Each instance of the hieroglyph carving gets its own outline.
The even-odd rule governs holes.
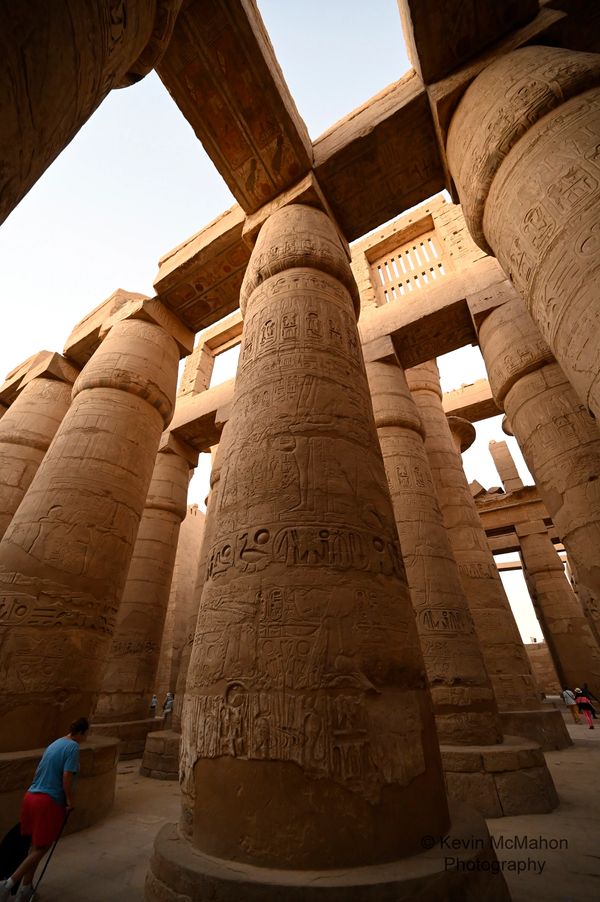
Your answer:
[[[405,668],[423,671],[370,405],[368,389],[349,295],[335,278],[310,270],[294,269],[272,277],[255,290],[247,311],[234,406],[236,421],[230,432],[214,503],[218,520],[209,552],[183,711],[182,773],[184,790],[193,796],[193,764],[200,757],[230,756],[295,762],[312,775],[327,777],[376,802],[385,783],[407,783],[425,769],[421,735],[422,719],[414,677],[407,679]]]

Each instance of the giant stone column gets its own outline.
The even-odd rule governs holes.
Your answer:
[[[73,386],[73,402],[0,545],[0,703],[3,712],[0,750],[39,748],[63,733],[70,720],[90,712],[98,691],[161,434],[172,415],[179,355],[177,343],[160,325],[137,318],[116,322]]]
[[[598,224],[600,197],[600,55],[531,45],[501,56],[481,72],[467,89],[450,122],[447,145],[448,163],[471,235],[483,250],[494,254],[525,301],[530,314],[582,402],[595,417],[600,417],[600,244]]]
[[[146,900],[217,897],[253,900],[371,899],[407,896],[402,858],[418,853],[422,832],[438,835],[447,831],[449,820],[430,699],[375,428],[357,330],[358,297],[345,252],[330,219],[319,210],[292,204],[273,213],[262,226],[241,291],[245,328],[228,433],[221,441],[222,466],[208,518],[215,517],[182,717],[182,786],[184,815],[179,834],[169,825],[159,834],[146,887]],[[412,878],[410,891],[430,900],[431,873],[437,873],[435,898],[443,898],[444,866],[437,852],[433,864],[419,856],[429,877]]]
[[[600,612],[595,603],[600,591],[600,432],[563,373],[520,299],[516,298],[493,310],[479,327],[480,346],[487,368],[491,388],[497,404],[504,408],[508,421],[537,487],[577,573],[578,582],[585,591],[579,596],[590,600],[586,612],[595,632],[600,634]]]
[[[449,797],[466,801],[487,817],[549,811],[559,802],[541,750],[535,743],[515,737],[503,737],[495,700],[471,614],[436,496],[424,442],[424,429],[401,367],[390,358],[366,363],[377,429],[387,476],[433,703]]]
[[[191,470],[197,462],[198,453],[169,433],[164,433],[158,453],[115,626],[114,635],[93,716],[94,732],[120,736],[122,757],[141,756],[147,732],[154,726],[154,718],[148,718],[148,703],[154,687],[163,629],[173,572],[181,523],[186,513],[187,493]]]
[[[0,107],[2,119],[0,154],[3,163],[0,181],[0,223],[4,220],[113,88],[133,83],[149,72],[160,58],[169,39],[182,0],[95,0],[91,3],[80,0],[28,0],[24,3],[4,3],[0,9]]]
[[[555,716],[556,712],[542,710],[535,679],[491,551],[464,473],[460,454],[463,426],[473,431],[472,424],[455,417],[447,418],[442,405],[442,392],[436,362],[431,361],[406,371],[407,381],[418,407],[425,431],[425,443],[438,499],[462,583],[469,605],[502,718],[505,732],[529,737],[545,748],[563,747],[569,743],[563,721]],[[451,429],[451,424],[456,432],[456,444]]]
[[[546,527],[542,520],[516,524],[515,529],[519,538],[524,567],[533,584],[536,610],[556,669],[563,685],[573,688],[587,682],[594,695],[600,695],[600,650],[575,594],[566,577],[563,565],[548,534]]]
[[[0,397],[8,395],[10,399],[10,406],[0,425],[0,539],[4,535],[36,472],[70,404],[73,384],[79,371],[59,355],[48,352],[41,352],[9,376],[0,390]]]

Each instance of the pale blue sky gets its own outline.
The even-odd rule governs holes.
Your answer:
[[[211,221],[235,200],[154,72],[134,87],[112,92],[0,229],[0,291],[4,302],[0,335],[0,377],[38,350],[61,350],[72,327],[118,287],[151,294],[159,257]],[[259,0],[259,6],[290,90],[313,139],[338,120],[405,73],[409,68],[395,0]],[[488,438],[504,438],[497,422],[478,426],[478,440],[465,459],[469,479],[478,478],[485,486],[499,483],[487,451]],[[446,389],[485,375],[478,350],[466,349],[442,364]],[[202,504],[206,491],[207,460],[203,462],[190,487],[190,500]],[[536,634],[529,620],[521,627],[527,637]]]

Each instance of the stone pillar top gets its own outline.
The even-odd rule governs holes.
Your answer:
[[[197,467],[199,452],[183,440],[175,436],[170,430],[166,430],[162,435],[158,450],[158,452],[175,454],[187,460],[191,468]]]
[[[600,83],[600,55],[534,45],[518,49],[492,62],[467,89],[455,112],[448,132],[447,153],[453,178],[460,196],[464,216],[471,234],[478,245],[489,254],[494,254],[484,234],[483,219],[485,201],[496,173],[509,152],[532,125],[566,100]]]
[[[433,392],[442,400],[443,394],[440,384],[439,370],[435,360],[431,360],[412,368],[406,369],[405,374],[408,385],[411,391],[425,390]]]
[[[137,59],[131,65],[116,87],[120,88],[129,86],[138,82],[157,66],[169,44],[177,16],[184,0],[156,0],[156,9],[153,29],[148,42]]]
[[[510,422],[507,416],[503,416],[501,423],[501,427],[503,432],[510,437],[514,437],[514,434],[511,427]]]
[[[25,386],[34,379],[40,377],[54,379],[73,384],[79,374],[79,370],[63,356],[55,352],[47,351],[41,351],[20,364],[8,373],[5,381],[0,387],[0,403],[7,407],[12,403]]]
[[[332,223],[321,210],[306,205],[293,203],[277,210],[264,224],[259,232],[254,251],[243,281],[240,294],[240,307],[244,315],[247,300],[256,288],[271,277],[297,267],[306,267],[307,254],[310,258],[312,269],[318,269],[338,279],[350,293],[356,315],[360,314],[360,298],[345,249]],[[287,235],[285,240],[276,240],[283,232]],[[278,290],[275,284],[273,290]]]
[[[509,448],[505,441],[498,441],[493,440],[489,442],[489,449],[493,459],[494,463],[506,492],[518,491],[524,487],[515,464]]]
[[[181,357],[189,355],[193,351],[194,335],[158,298],[150,298],[145,295],[118,289],[105,301],[99,305],[74,327],[64,347],[64,354],[82,367],[87,363],[109,331],[116,323],[126,319],[139,319],[161,326],[176,342]]]
[[[472,445],[476,438],[476,430],[473,424],[464,418],[453,416],[446,417],[452,433],[453,438],[458,449],[461,453],[467,450]]]

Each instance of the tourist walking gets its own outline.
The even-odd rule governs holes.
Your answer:
[[[562,691],[561,695],[565,704],[570,712],[574,723],[577,724],[581,724],[581,720],[579,716],[575,693],[570,688],[566,688]]]
[[[167,694],[163,707],[164,725],[164,729],[168,729],[170,726],[174,702],[174,697],[173,693],[169,691]]]
[[[158,702],[158,698],[157,698],[156,694],[153,694],[152,697],[150,704],[150,716],[155,718],[156,714],[156,710]]]
[[[68,734],[50,744],[44,752],[36,770],[33,781],[25,794],[21,808],[20,828],[22,836],[31,836],[31,845],[28,855],[8,879],[0,883],[0,902],[7,902],[11,899],[13,886],[22,880],[22,884],[14,902],[25,902],[33,897],[33,878],[38,865],[50,847],[59,837],[67,815],[74,807],[76,777],[79,771],[79,746],[85,740],[89,726],[88,720],[82,717],[72,723]]]
[[[588,723],[589,729],[595,729],[592,720],[594,709],[590,701],[588,696],[584,694],[580,688],[576,688],[574,690],[579,711],[583,713],[585,718]]]

